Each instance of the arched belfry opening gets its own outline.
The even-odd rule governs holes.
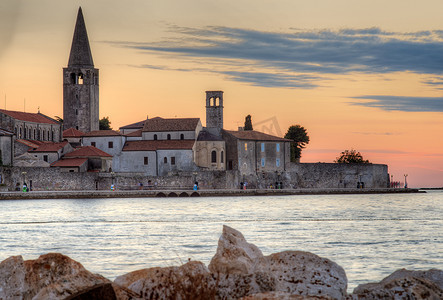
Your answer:
[[[206,127],[211,128],[223,129],[223,91],[206,91]]]

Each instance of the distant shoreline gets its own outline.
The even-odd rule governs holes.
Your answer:
[[[0,192],[0,200],[42,199],[78,199],[101,198],[133,198],[156,197],[214,197],[237,196],[267,196],[290,195],[321,195],[344,194],[380,194],[403,193],[427,193],[421,189],[409,188],[361,189],[353,188],[304,189],[251,189],[245,190],[235,189],[218,189],[208,190],[204,189],[196,191],[190,190],[120,190],[112,191],[104,190],[82,191],[41,191],[21,192],[17,191],[13,192]]]

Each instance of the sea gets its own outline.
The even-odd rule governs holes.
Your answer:
[[[0,200],[0,261],[14,255],[22,255],[25,260],[36,259],[40,255],[52,252],[62,253],[83,264],[85,268],[94,273],[98,273],[112,280],[119,276],[142,268],[176,266],[186,263],[189,259],[200,261],[208,265],[215,253],[224,224],[240,231],[248,242],[257,245],[265,255],[288,250],[306,251],[330,259],[343,267],[347,275],[349,293],[359,284],[379,281],[398,269],[405,268],[411,270],[443,269],[443,191],[429,191],[425,193],[391,194],[315,195],[236,197],[148,198],[82,199],[36,200]]]

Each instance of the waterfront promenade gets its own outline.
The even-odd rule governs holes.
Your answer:
[[[232,196],[256,196],[279,195],[301,195],[342,194],[374,194],[397,193],[414,193],[425,192],[418,189],[408,188],[362,189],[352,188],[308,189],[305,188],[301,189],[249,189],[245,190],[237,189],[204,189],[196,191],[190,190],[175,190],[171,189],[165,190],[117,190],[113,191],[109,190],[68,191],[41,191],[21,192],[17,191],[13,192],[0,192],[0,200],[27,199],[76,199],[99,198],[133,198],[156,197],[209,197]]]

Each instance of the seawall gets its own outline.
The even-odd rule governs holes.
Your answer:
[[[156,197],[212,197],[235,196],[266,196],[289,195],[308,195],[341,194],[375,194],[398,193],[416,193],[423,192],[418,189],[404,188],[368,189],[339,188],[319,189],[249,189],[245,190],[235,189],[211,189],[194,191],[189,189],[177,190],[120,190],[111,191],[107,190],[68,191],[42,191],[20,192],[0,192],[0,200],[25,199],[76,199],[99,198],[133,198]]]

